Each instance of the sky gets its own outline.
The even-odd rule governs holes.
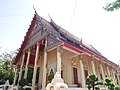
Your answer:
[[[66,30],[84,41],[93,46],[107,58],[117,64],[119,64],[120,62],[120,53],[119,55],[120,47],[120,34],[119,36],[120,31],[120,27],[119,23],[120,19],[120,10],[119,10],[112,12],[108,12],[103,9],[103,6],[112,1],[114,0],[1,0],[0,7],[0,48],[1,46],[0,52],[8,52],[13,51],[19,48],[21,48],[20,47],[28,29],[34,15],[34,11],[33,6],[34,6],[38,14],[42,17],[49,21],[50,21],[49,15],[54,21],[55,22]]]

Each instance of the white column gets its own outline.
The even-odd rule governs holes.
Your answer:
[[[46,52],[47,44],[47,36],[46,38],[44,51],[44,59],[43,72],[42,85],[42,89],[45,89],[46,83],[46,70],[47,58],[47,50]]]
[[[115,72],[112,68],[112,74],[114,82],[116,82],[115,73]]]
[[[91,62],[92,66],[92,70],[93,74],[95,74],[96,76],[95,67],[93,60]]]
[[[15,73],[13,85],[14,87],[17,79],[18,68],[16,66]]]
[[[80,58],[80,68],[81,74],[80,72],[81,76],[80,74],[82,81],[81,79],[82,85],[82,87],[85,88],[85,77],[84,68],[82,60],[83,60],[83,56],[81,54],[79,58]]]
[[[18,82],[18,84],[21,79],[22,73],[23,64],[24,64],[25,53],[23,53],[22,61],[21,64],[19,76]]]
[[[120,86],[120,82],[119,73],[119,68],[118,66],[117,74],[118,82]]]
[[[35,86],[36,78],[37,64],[38,57],[39,51],[39,43],[37,43],[36,53],[35,57],[34,68],[32,81],[32,86],[33,90],[34,90]]]
[[[27,60],[25,70],[24,79],[27,79],[28,67],[30,55],[30,50],[29,48],[28,53]]]
[[[42,55],[40,55],[40,66],[39,79],[38,84],[40,85],[41,84],[42,76]]]
[[[94,56],[91,56],[91,61],[92,69],[92,73],[96,75],[95,67],[94,63],[93,59],[94,61]]]
[[[46,67],[47,57],[47,53],[48,52],[44,51],[44,60],[43,73],[42,84],[42,88],[45,89],[46,83]]]
[[[101,64],[100,63],[100,67],[102,74],[102,78],[105,79],[105,76],[103,68]]]
[[[120,85],[120,81],[118,73],[115,74],[117,74],[118,84],[119,85]]]
[[[57,71],[61,76],[61,52],[62,48],[61,47],[57,47]]]
[[[114,72],[112,68],[111,69],[111,77],[113,81],[115,81],[114,74]]]
[[[110,77],[110,72],[108,67],[107,66],[108,77]]]

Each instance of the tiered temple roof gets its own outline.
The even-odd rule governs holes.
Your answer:
[[[91,45],[88,44],[84,42],[69,32],[65,30],[62,27],[58,26],[51,18],[51,21],[49,22],[41,17],[36,13],[34,16],[34,17],[28,30],[25,37],[24,36],[24,40],[22,44],[21,43],[21,47],[14,61],[13,60],[13,64],[16,64],[20,58],[20,57],[22,54],[22,53],[26,47],[26,45],[28,42],[31,34],[33,30],[35,25],[37,24],[39,25],[41,30],[47,30],[45,31],[49,34],[52,34],[57,37],[59,38],[60,42],[61,42],[65,43],[63,44],[69,46],[71,48],[72,48],[77,51],[83,53],[83,52],[87,52],[88,54],[93,55],[98,58],[111,65],[116,66],[114,67],[118,66],[118,65],[110,61],[105,57]]]

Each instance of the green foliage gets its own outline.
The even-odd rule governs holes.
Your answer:
[[[100,88],[99,87],[95,87],[95,90],[100,90]]]
[[[88,89],[90,90],[92,88],[94,90],[95,88],[95,86],[100,85],[102,85],[102,82],[97,79],[99,78],[95,75],[93,74],[89,76],[86,80],[86,84],[88,85]]]
[[[115,85],[112,80],[111,78],[105,78],[104,82],[104,86],[105,85],[109,88],[107,89],[114,90],[115,86]]]
[[[24,85],[31,86],[32,84],[33,72],[33,68],[29,67],[28,68],[28,73],[27,78],[28,79],[24,79],[25,67],[22,71],[22,76],[20,81],[25,83],[23,84]],[[39,72],[40,68],[37,69],[36,80],[36,85],[38,83],[39,77]],[[21,86],[22,84],[19,85]],[[23,81],[25,80],[25,82]],[[26,82],[27,80],[27,84]]]
[[[1,59],[0,64],[0,84],[4,84],[8,79],[11,85],[13,83],[14,73],[13,69],[10,64],[12,63],[8,61],[2,61]]]
[[[13,83],[13,78],[14,78],[14,71],[13,71],[12,61],[13,59],[16,55],[18,51],[18,50],[15,51],[12,51],[8,53],[8,52],[4,52],[3,54],[2,49],[0,54],[0,84],[4,84],[6,81],[9,80],[9,83],[12,84]],[[1,49],[1,48],[0,48]]]
[[[54,73],[52,69],[51,68],[50,74],[49,74],[47,83],[50,83],[51,81],[54,77]]]
[[[36,79],[36,85],[38,83],[39,79],[40,67],[37,68]]]
[[[28,73],[27,77],[28,83],[32,84],[30,83],[32,83],[33,73],[33,68],[28,67],[30,68],[28,68]]]
[[[26,79],[21,79],[19,82],[19,86],[24,87],[26,85],[28,85],[28,80]]]
[[[116,8],[116,10],[120,8],[120,0],[115,0],[117,1],[106,4],[105,8],[104,6],[103,8],[107,11],[114,11]]]
[[[116,86],[115,89],[116,90],[120,90],[120,86]]]

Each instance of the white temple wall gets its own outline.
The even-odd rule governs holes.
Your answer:
[[[81,83],[82,78],[81,80],[80,75],[82,74],[80,70],[80,63],[79,58],[78,56],[72,57],[70,59],[70,52],[64,49],[62,52],[61,57],[61,70],[63,75],[62,76],[64,77],[62,77],[65,83],[69,86],[69,85],[73,85],[74,83],[73,67],[77,68],[78,78],[78,83]],[[48,52],[47,55],[47,73],[49,76],[51,69],[52,69],[54,73],[54,75],[57,69],[57,50],[55,49],[53,50]],[[84,70],[88,70],[88,75],[92,74],[92,69],[91,60],[90,56],[85,54],[83,57],[83,62]],[[94,58],[93,62],[94,60],[96,74],[99,78],[100,80],[101,69],[100,71],[100,67],[99,63],[100,64],[99,60],[98,60]],[[43,56],[44,57],[42,53],[41,57],[42,58],[38,60],[38,66],[40,66],[41,71],[39,72],[43,73],[43,64],[44,60]],[[115,80],[114,76],[112,72],[116,70],[113,68],[108,68],[110,69],[111,77]],[[107,74],[106,67],[105,63],[101,63],[103,67],[105,75]],[[40,83],[42,80],[42,73],[40,76]],[[74,62],[78,64],[77,65],[73,65],[75,64],[71,62],[76,61]]]
[[[48,75],[49,75],[52,68],[53,71],[55,75],[57,69],[56,68],[57,57],[56,53],[57,55],[56,50],[56,49],[53,50],[48,52],[47,57],[47,68],[48,72],[47,70]]]

